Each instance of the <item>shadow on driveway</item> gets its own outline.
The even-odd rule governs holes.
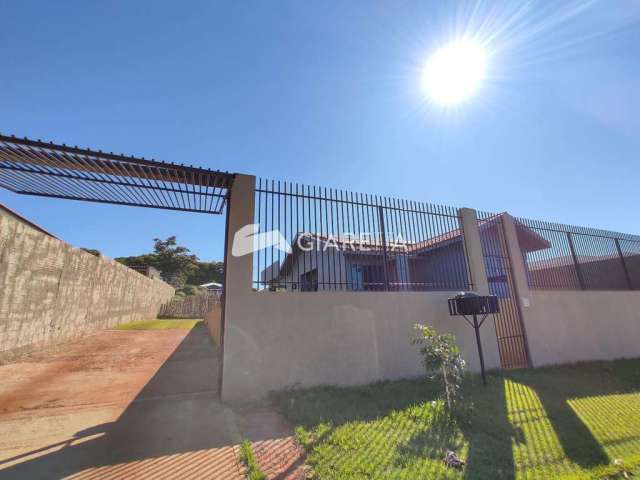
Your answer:
[[[77,433],[67,440],[0,461],[0,479],[26,478],[30,479],[71,477],[76,478],[131,478],[188,477],[233,478],[238,471],[232,446],[234,442],[229,416],[218,400],[218,377],[220,373],[219,352],[211,341],[205,325],[200,323],[191,330],[116,421],[95,426]]]

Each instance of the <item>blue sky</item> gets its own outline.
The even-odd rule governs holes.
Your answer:
[[[0,132],[280,179],[490,211],[507,211],[519,216],[640,233],[640,218],[636,213],[640,138],[640,1],[624,0],[601,2],[371,2],[367,1],[157,2],[31,2],[4,2],[0,28]],[[143,253],[151,248],[152,238],[173,235],[205,260],[222,258],[223,217],[17,196],[2,190],[0,200],[73,245],[97,248],[110,257]],[[436,47],[465,32],[486,41],[490,52],[487,80],[471,100],[452,111],[428,103],[420,89],[420,68]]]

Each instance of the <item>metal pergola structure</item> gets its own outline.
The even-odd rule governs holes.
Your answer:
[[[80,148],[0,134],[0,186],[19,194],[172,210],[217,214],[222,213],[227,203],[235,174],[201,168]]]

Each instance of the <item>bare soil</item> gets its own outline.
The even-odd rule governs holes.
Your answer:
[[[237,460],[238,444],[243,437],[262,442],[280,438],[288,453],[279,454],[276,445],[265,454],[264,447],[260,451],[260,457],[280,459],[278,469],[269,464],[269,478],[296,478],[288,468],[293,451],[290,427],[270,409],[242,409],[235,412],[218,401],[219,353],[211,341],[205,326],[200,324],[191,330],[109,330],[21,357],[16,362],[0,366],[0,479],[75,478],[193,478],[242,479],[242,467]]]

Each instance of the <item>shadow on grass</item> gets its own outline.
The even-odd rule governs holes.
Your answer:
[[[525,470],[535,465],[552,471],[559,466],[552,463],[544,464],[543,458],[565,458],[571,463],[584,469],[592,469],[609,465],[611,460],[600,442],[571,406],[569,400],[587,397],[611,395],[637,391],[640,386],[639,360],[623,360],[611,362],[596,362],[536,369],[520,370],[491,375],[489,385],[485,388],[478,384],[473,387],[473,396],[475,405],[472,427],[465,430],[469,445],[465,478],[471,479],[492,478],[512,479],[516,477],[517,466],[513,454],[514,447],[526,444],[526,449],[521,449],[520,469]],[[528,428],[526,435],[522,428]]]
[[[353,457],[355,467],[359,458],[387,457],[389,463],[375,467],[377,472],[387,472],[412,466],[427,458],[440,462],[445,451],[450,449],[461,455],[467,446],[465,471],[458,473],[434,469],[432,478],[511,479],[534,472],[553,478],[560,474],[584,470],[597,471],[610,464],[611,459],[586,422],[598,421],[590,417],[583,420],[572,406],[572,400],[587,397],[600,397],[628,392],[637,392],[640,388],[640,360],[614,361],[495,373],[489,376],[489,383],[485,388],[478,377],[473,377],[465,389],[465,394],[473,400],[474,406],[470,424],[452,424],[447,417],[429,419],[430,402],[439,396],[434,384],[423,380],[405,380],[348,388],[324,387],[284,392],[274,396],[275,402],[288,420],[309,430],[317,429],[319,425],[329,423],[332,427],[324,427],[323,436],[313,443],[311,457],[326,467]],[[377,436],[390,439],[383,448],[371,438]],[[428,426],[423,428],[413,415],[424,415]],[[351,422],[374,422],[359,427]]]
[[[300,390],[289,390],[272,394],[272,400],[276,407],[284,417],[293,424],[302,426],[307,429],[312,428],[321,423],[331,423],[335,428],[347,422],[360,421],[370,421],[384,417],[394,411],[402,410],[410,406],[438,399],[438,390],[432,383],[420,380],[397,380],[380,382],[365,386],[351,387],[334,387],[326,386]]]
[[[601,363],[594,363],[541,369],[537,371],[524,371],[505,376],[531,389],[537,396],[544,412],[549,420],[567,458],[573,463],[587,469],[609,464],[611,460],[600,443],[571,406],[569,400],[579,398],[617,394],[632,388],[626,381],[626,375],[619,376],[614,373],[617,368],[622,367],[624,372],[625,362]]]
[[[398,450],[401,459],[407,456],[412,456],[420,458],[429,458],[440,461],[443,459],[447,451],[459,452],[463,446],[464,440],[459,433],[455,420],[442,409],[435,409],[432,415],[429,429],[421,432],[413,436],[405,446],[400,446]]]
[[[471,389],[474,405],[474,409],[471,424],[462,429],[468,442],[468,447],[464,477],[471,480],[491,478],[498,479],[515,479],[516,472],[512,448],[512,442],[524,443],[524,436],[521,430],[513,426],[509,420],[504,378],[498,375],[489,375],[487,387],[483,386],[476,377]]]

